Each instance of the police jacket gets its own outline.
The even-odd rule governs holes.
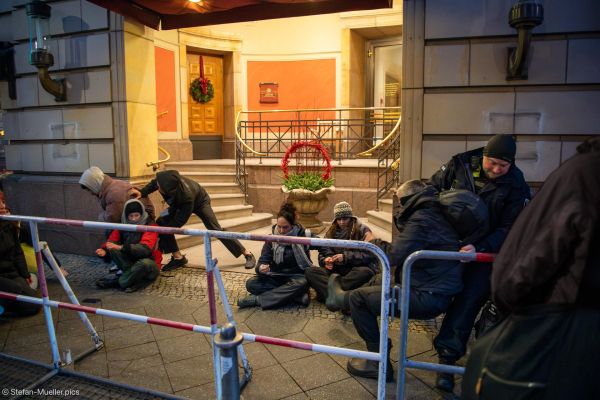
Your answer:
[[[181,176],[176,170],[160,171],[156,174],[156,178],[151,181],[140,191],[142,197],[146,197],[150,194],[158,190],[158,184],[164,193],[161,193],[162,197],[169,206],[168,210],[170,218],[159,218],[157,221],[160,226],[173,227],[181,227],[186,224],[195,209],[210,199],[204,188],[203,188],[196,182],[188,178]]]
[[[507,173],[497,179],[488,181],[479,194],[486,204],[490,214],[490,227],[489,234],[477,243],[472,243],[476,248],[477,252],[484,252],[497,253],[517,216],[530,199],[530,190],[521,171],[513,162]],[[438,191],[454,189],[465,189],[476,193],[473,174],[470,164],[471,157],[483,158],[483,147],[467,152],[458,154],[431,177],[427,184],[435,187]]]
[[[395,277],[395,283],[401,283],[402,269],[405,259],[414,252],[422,250],[459,251],[461,246],[459,236],[443,214],[438,203],[439,193],[435,188],[429,186],[423,190],[413,195],[401,199],[402,205],[394,210],[394,222],[400,233],[394,241],[390,243],[377,239],[371,241],[383,250],[388,258],[391,266],[396,266]],[[462,279],[463,265],[460,261],[452,260],[441,260],[421,259],[414,262],[410,274],[411,279],[410,286],[421,291],[428,291],[448,295],[456,294],[462,290]]]
[[[30,274],[28,271],[25,257],[20,244],[18,230],[12,221],[0,221],[0,277],[11,279],[21,277],[25,279],[30,278]]]
[[[600,135],[578,147],[579,154],[568,160],[549,176],[540,190],[517,219],[506,239],[505,245],[494,262],[491,279],[493,300],[501,311],[508,314],[518,307],[542,303],[563,304],[573,304],[600,309]]]

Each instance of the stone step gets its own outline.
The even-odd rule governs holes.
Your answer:
[[[271,225],[272,214],[268,213],[255,213],[250,216],[220,220],[219,222],[221,226],[229,231],[236,232],[245,232],[267,226]],[[198,236],[180,235],[176,235],[176,238],[179,248],[183,249],[204,244],[204,238]],[[204,224],[200,223],[195,224],[186,224],[185,229],[204,229]],[[218,240],[214,238],[211,240]]]
[[[243,217],[250,216],[252,215],[253,205],[234,205],[230,206],[212,207],[218,221],[221,221],[227,219]],[[201,223],[200,218],[194,214],[192,215],[186,224],[196,224]]]
[[[379,210],[382,211],[392,212],[393,210],[393,200],[391,199],[380,199],[379,202]]]
[[[186,172],[211,172],[232,173],[236,172],[235,162],[220,162],[217,160],[209,160],[207,161],[199,160],[193,161],[167,162],[165,166],[165,170],[177,170],[180,174],[185,175]]]
[[[221,183],[209,182],[207,183],[201,183],[201,185],[212,198],[213,194],[241,194],[241,191],[236,183]]]
[[[237,205],[241,206],[244,205],[244,195],[239,192],[235,194],[210,194],[211,202],[212,207],[228,206]]]
[[[236,183],[236,176],[235,172],[202,172],[180,171],[181,175],[197,182],[204,186],[207,183]]]
[[[371,210],[367,211],[368,221],[370,224],[373,224],[382,228],[389,232],[392,232],[392,213],[388,211],[377,211]]]

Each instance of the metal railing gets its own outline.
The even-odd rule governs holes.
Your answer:
[[[157,171],[159,167],[159,164],[164,163],[165,163],[170,160],[170,155],[166,150],[159,146],[157,146],[159,150],[167,156],[167,158],[162,160],[146,162],[146,167],[151,167],[152,165],[153,171]]]
[[[238,185],[246,196],[248,189],[246,178],[246,158],[282,158],[292,144],[299,140],[316,141],[325,146],[330,152],[332,160],[337,160],[340,166],[343,160],[376,155],[378,159],[377,167],[378,173],[377,201],[382,198],[397,181],[399,173],[392,165],[400,157],[400,126],[401,120],[400,107],[368,107],[362,108],[310,109],[251,111],[239,111],[236,120],[236,176]],[[242,113],[253,117],[246,120],[241,120]]]
[[[54,368],[58,369],[66,365],[60,358],[52,315],[50,307],[69,309],[78,312],[84,321],[89,321],[84,313],[89,313],[197,332],[211,334],[213,338],[213,362],[217,398],[221,400],[223,392],[221,381],[221,364],[223,360],[219,358],[219,346],[214,339],[218,335],[214,285],[216,279],[221,299],[230,323],[234,323],[230,308],[217,264],[217,260],[212,258],[211,238],[248,240],[270,242],[298,244],[308,246],[319,246],[353,248],[369,251],[375,255],[382,270],[381,326],[380,333],[380,348],[378,353],[294,341],[245,333],[242,334],[244,340],[333,354],[379,361],[378,399],[385,399],[385,382],[388,352],[387,344],[390,295],[390,266],[384,252],[372,243],[358,241],[344,241],[328,239],[250,234],[221,231],[216,231],[109,223],[12,215],[0,215],[0,220],[19,221],[29,222],[31,231],[42,295],[42,299],[4,292],[0,292],[0,297],[20,301],[42,305],[44,309],[52,350]],[[69,294],[73,304],[58,302],[49,299],[41,253],[42,249],[38,236],[37,224],[83,227],[99,230],[116,229],[123,231],[152,232],[167,234],[179,234],[204,237],[209,305],[211,326],[207,327],[111,310],[78,305],[76,298],[70,289],[63,285]],[[246,372],[245,383],[250,379],[249,365],[242,355]],[[237,354],[242,354],[240,345]],[[56,274],[61,273],[52,266]],[[66,282],[65,277],[59,281]]]
[[[441,372],[463,375],[466,368],[461,367],[423,362],[408,361],[406,358],[408,325],[410,281],[410,273],[414,262],[421,259],[462,260],[468,261],[489,262],[495,260],[496,254],[484,253],[468,253],[424,250],[413,253],[404,261],[402,272],[402,280],[401,289],[394,287],[396,293],[399,289],[401,293],[399,302],[400,316],[399,353],[398,360],[397,383],[396,400],[404,400],[405,372],[406,368],[420,369]]]

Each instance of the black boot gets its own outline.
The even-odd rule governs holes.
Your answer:
[[[368,360],[359,358],[353,358],[347,362],[347,369],[349,373],[353,375],[371,379],[378,379],[379,369],[379,361]],[[393,367],[390,360],[391,340],[388,339],[388,352],[386,374],[386,382],[389,382],[393,380]],[[367,342],[367,350],[370,352],[379,352],[379,343],[373,343]]]
[[[341,286],[341,279],[342,277],[338,274],[332,274],[329,279],[328,284],[328,296],[326,300],[326,306],[329,310],[333,312],[338,311],[344,308],[348,309],[350,307],[344,307],[344,300],[346,293]]]
[[[454,378],[454,374],[449,373],[437,372],[436,375],[436,388],[452,393],[455,385]],[[443,350],[438,352],[439,364],[448,365],[454,366],[459,357],[447,350]]]

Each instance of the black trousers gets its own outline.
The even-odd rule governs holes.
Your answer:
[[[21,277],[13,278],[8,278],[0,277],[0,291],[32,297],[41,298],[27,283],[25,279]],[[37,304],[26,303],[21,301],[2,298],[0,298],[0,306],[2,306],[7,313],[13,313],[24,316],[37,314],[40,310],[42,306]]]
[[[350,295],[349,301],[353,324],[361,337],[368,344],[372,344],[379,343],[379,328],[377,318],[381,313],[381,289],[382,277],[379,273],[367,285],[353,291]],[[444,312],[450,303],[450,297],[442,294],[416,290],[411,288],[409,295],[409,318],[414,319],[426,320],[434,318]],[[400,313],[398,309],[394,306],[394,312],[397,317]],[[401,286],[397,284],[393,286]]]
[[[304,276],[283,277],[281,276],[274,277],[266,275],[256,275],[246,281],[246,289],[252,294],[259,295],[261,308],[265,310],[283,306],[291,302],[296,298],[306,293],[308,286],[308,282]]]
[[[317,295],[317,299],[321,302],[325,302],[328,296],[328,285],[329,277],[334,273],[340,274],[342,277],[341,284],[344,291],[352,290],[360,287],[367,283],[375,274],[371,268],[365,267],[354,267],[354,268],[342,266],[341,267],[335,266],[332,270],[322,267],[312,267],[306,270],[305,273],[306,278],[310,287],[314,289]]]
[[[490,277],[492,269],[491,263],[466,263],[463,274],[463,283],[464,287],[461,292],[455,295],[444,317],[440,331],[433,341],[434,347],[439,353],[443,350],[452,354],[458,359],[466,354],[466,346],[473,328],[475,320],[481,308],[484,306],[490,295]]]
[[[211,207],[210,198],[207,193],[204,199],[200,204],[195,205],[193,212],[195,214],[202,220],[207,230],[224,231],[227,230],[221,227]],[[167,254],[179,251],[179,248],[174,235],[170,234],[160,234],[159,237],[160,238],[159,245],[162,252]],[[219,239],[225,246],[236,258],[243,254],[245,247],[236,239]],[[160,226],[165,226],[171,221],[171,217],[168,215],[157,218],[156,223]]]

